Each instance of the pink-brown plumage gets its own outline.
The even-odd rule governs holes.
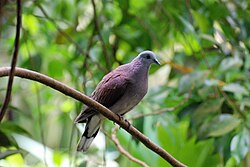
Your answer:
[[[154,63],[160,64],[159,63],[154,53],[150,51],[144,51],[137,56],[133,61],[127,64],[120,66],[106,75],[97,86],[94,92],[92,93],[91,98],[95,100],[111,110],[113,112],[120,115],[123,115],[129,111],[140,102],[147,92],[148,84],[148,71],[151,64]],[[77,150],[80,151],[86,151],[97,134],[99,130],[101,124],[104,117],[97,111],[88,107],[80,113],[77,117],[75,121],[77,123],[86,123],[85,130],[79,143]]]

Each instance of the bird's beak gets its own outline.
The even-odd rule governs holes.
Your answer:
[[[154,59],[154,62],[159,65],[161,65],[159,61],[156,59]]]

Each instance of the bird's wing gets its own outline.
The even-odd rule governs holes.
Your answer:
[[[93,93],[92,92],[91,98],[95,100],[103,105],[108,108],[115,104],[124,94],[126,92],[127,88],[130,83],[130,81],[126,76],[121,73],[115,72],[114,71],[106,75],[98,85]],[[75,121],[77,123],[82,123],[86,122],[87,119],[97,113],[98,112],[89,107],[86,108],[86,109],[79,114]]]

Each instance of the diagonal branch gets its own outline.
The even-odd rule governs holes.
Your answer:
[[[1,122],[4,116],[9,104],[11,96],[13,80],[14,80],[14,76],[15,68],[17,60],[19,49],[19,45],[20,31],[22,19],[21,14],[22,13],[21,8],[21,0],[17,0],[16,5],[17,3],[17,16],[16,33],[15,39],[14,50],[13,55],[11,63],[11,68],[10,70],[8,83],[6,95],[4,100],[3,105],[0,111],[0,122]]]
[[[163,149],[155,144],[148,138],[135,128],[132,125],[128,126],[128,123],[124,120],[120,119],[118,115],[115,114],[104,106],[93,100],[89,97],[74,89],[60,82],[40,73],[25,69],[21,68],[16,68],[15,73],[16,76],[33,80],[48,86],[58,91],[79,101],[98,111],[103,115],[109,119],[117,123],[118,124],[135,138],[139,140],[141,142],[148,148],[155,152],[155,153],[159,155],[173,166],[178,167],[186,167],[186,166],[174,158],[173,156]],[[0,69],[0,77],[7,76],[8,76],[12,68],[8,67],[3,67],[1,68]]]

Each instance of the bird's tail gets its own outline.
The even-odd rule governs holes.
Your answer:
[[[82,135],[77,147],[77,151],[83,151],[83,152],[87,150],[92,142],[96,136],[100,128],[102,120],[99,116],[100,115],[94,115],[90,118],[89,118],[86,124],[84,133]]]

